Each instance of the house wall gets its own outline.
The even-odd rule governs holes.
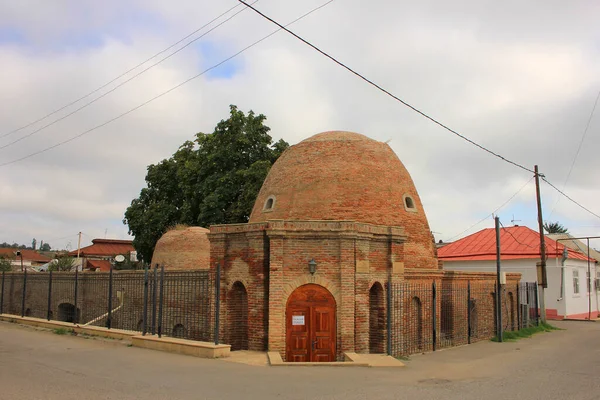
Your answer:
[[[587,261],[568,259],[565,264],[564,291],[561,297],[561,259],[549,258],[547,262],[547,271],[548,287],[545,291],[547,319],[580,318],[587,317],[588,309],[588,296],[585,283],[587,268]],[[517,272],[522,274],[522,282],[538,282],[537,276],[536,259],[520,259],[518,260],[503,260],[501,264],[501,270],[508,273]],[[473,271],[496,272],[496,261],[444,261],[444,269],[454,271]],[[594,282],[592,281],[592,319],[598,315],[598,299],[600,293],[594,290]],[[580,293],[575,295],[573,285],[573,268],[579,269]],[[592,280],[596,275],[596,266],[592,263],[591,268]]]
[[[565,286],[566,318],[581,319],[587,319],[590,313],[592,318],[598,317],[598,298],[600,294],[595,286],[594,278],[598,269],[595,263],[590,263],[591,279],[590,291],[588,293],[588,286],[586,280],[586,274],[588,270],[588,265],[586,261],[578,260],[567,260],[565,264]],[[575,293],[574,280],[573,282],[574,271],[579,271],[579,293]]]

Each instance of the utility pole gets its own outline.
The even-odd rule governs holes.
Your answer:
[[[540,292],[539,300],[540,299],[541,320],[545,323],[546,321],[545,292],[547,285],[546,258],[545,236],[543,229],[543,221],[541,200],[539,180],[540,175],[538,171],[538,165],[534,166],[536,189],[539,233],[540,237],[540,252],[541,262],[539,263],[540,273],[538,273],[538,288]]]
[[[496,257],[497,271],[496,294],[496,314],[497,336],[499,342],[503,342],[502,315],[502,300],[501,269],[501,255],[500,232],[500,228],[499,217],[494,218],[495,222],[496,244]]]
[[[80,248],[81,242],[82,232],[79,232],[78,235],[78,244],[77,255],[77,259],[76,270],[79,269],[80,265]],[[83,267],[82,270],[83,272]]]

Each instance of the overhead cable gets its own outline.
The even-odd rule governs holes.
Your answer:
[[[213,19],[171,45],[155,54],[149,58],[133,67],[111,80],[81,97],[47,114],[27,124],[8,132],[1,134],[0,138],[8,136],[14,133],[18,132],[44,120],[49,117],[77,103],[94,94],[138,68],[144,64],[160,55],[174,47],[188,38],[194,35],[223,16],[241,5],[237,4]],[[251,4],[254,4],[260,0],[257,0]]]
[[[534,171],[503,156],[479,144],[465,136],[450,128],[446,125],[422,111],[406,102],[366,77],[335,58],[295,33],[242,0],[237,0],[261,16],[266,19],[312,48],[321,54],[358,77],[412,110],[455,135],[480,149],[498,158],[519,168],[529,172],[534,173]]]
[[[32,132],[4,145],[0,146],[0,150],[4,149],[21,141],[69,117],[94,103],[136,78],[143,74],[157,65],[160,64],[202,38],[211,32],[224,24],[247,9],[242,9],[213,27],[198,37],[190,41],[183,46],[146,68],[97,97],[71,112],[33,131]]]
[[[218,63],[193,76],[164,92],[115,117],[67,139],[45,148],[34,152],[22,157],[6,162],[0,164],[0,167],[2,167],[16,163],[43,153],[68,143],[109,124],[141,108],[159,98],[173,91],[199,77],[216,68],[270,37],[280,31],[282,29],[276,29],[276,30],[249,45]],[[302,19],[316,11],[324,7],[335,0],[330,0],[313,9],[292,21],[285,26],[288,26]]]
[[[462,235],[476,226],[483,222],[489,218],[494,216],[497,212],[505,206],[513,199],[534,179],[533,175],[522,187],[509,198],[505,202],[479,221],[472,225],[470,227],[448,239],[449,242],[458,237]]]

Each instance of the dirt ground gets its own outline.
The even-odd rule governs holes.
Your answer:
[[[121,341],[91,339],[56,334],[8,323],[0,323],[0,400],[43,399],[91,399],[349,399],[583,399],[600,399],[600,323],[584,322],[561,322],[554,325],[567,329],[537,335],[533,338],[511,343],[482,342],[463,347],[414,356],[407,360],[404,368],[269,367],[217,360],[207,360],[129,347]]]

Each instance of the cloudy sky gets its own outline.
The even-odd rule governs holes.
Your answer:
[[[30,244],[33,237],[50,243],[54,248],[77,247],[77,231],[83,231],[83,245],[94,237],[127,238],[127,227],[122,224],[123,212],[144,185],[146,166],[167,157],[197,132],[211,132],[218,120],[227,117],[229,104],[266,114],[273,138],[296,143],[320,131],[352,130],[389,143],[412,174],[437,239],[450,240],[494,225],[491,217],[468,230],[522,189],[499,213],[504,225],[521,224],[536,228],[535,195],[531,174],[488,155],[374,89],[282,31],[207,73],[135,111],[64,145],[36,154],[110,120],[211,67],[272,32],[275,27],[251,11],[243,11],[176,54],[126,83],[130,78],[242,9],[241,5],[185,41],[81,101],[31,125],[27,125],[97,89],[235,6],[237,1],[140,0],[91,2],[63,0],[0,1],[0,170],[0,241]],[[405,100],[477,142],[531,169],[535,163],[551,182],[599,215],[600,105],[576,156],[600,86],[600,3],[596,1],[386,1],[336,0],[291,26],[293,30]],[[544,184],[542,188],[544,219],[561,222],[577,235],[600,235],[600,219],[584,211]],[[254,6],[285,24],[327,0],[259,0]],[[65,116],[120,85],[117,89],[70,116]]]

